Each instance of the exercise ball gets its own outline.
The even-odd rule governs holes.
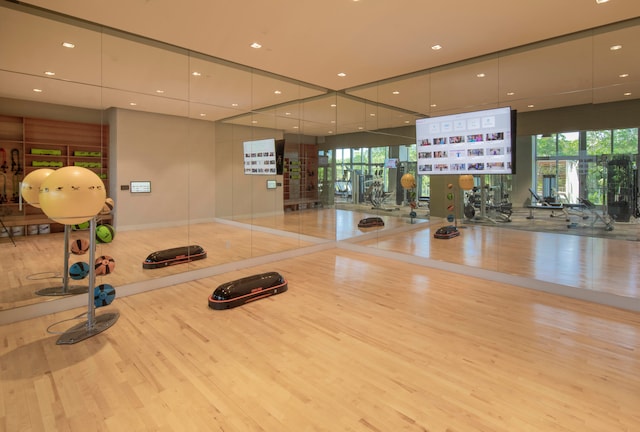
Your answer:
[[[44,180],[40,188],[39,199],[42,210],[49,218],[59,223],[67,225],[80,224],[89,220],[98,214],[103,207],[106,197],[105,187],[99,176],[89,169],[76,166],[68,166],[57,169]]]
[[[461,189],[466,190],[470,190],[473,188],[474,184],[474,179],[473,175],[460,175],[458,182]]]
[[[47,168],[41,168],[43,169],[38,169],[26,175],[22,181],[21,192],[23,199],[29,204],[37,208],[40,208],[39,197],[39,192],[42,182],[55,170]]]
[[[105,200],[105,202],[101,211],[100,214],[110,214],[113,209],[115,205],[114,201],[112,198],[108,197]]]
[[[114,240],[115,234],[115,230],[111,225],[107,224],[101,224],[96,227],[96,240],[100,243],[109,243]]]
[[[401,178],[401,184],[403,188],[407,189],[411,189],[416,187],[416,183],[415,178],[412,173],[405,173]]]

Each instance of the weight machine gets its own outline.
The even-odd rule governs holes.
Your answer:
[[[512,208],[512,204],[508,199],[509,195],[503,192],[502,188],[494,187],[487,184],[481,186],[475,186],[468,192],[465,195],[464,215],[467,221],[472,222],[487,222],[491,223],[506,222],[511,222]],[[496,201],[496,194],[500,196]]]

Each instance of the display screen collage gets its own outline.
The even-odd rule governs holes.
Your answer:
[[[247,141],[243,143],[244,145],[244,173],[251,175],[275,175],[277,172],[276,162],[275,139],[263,139],[261,140]]]
[[[418,161],[418,174],[512,174],[512,132],[511,111],[509,107],[501,108],[444,116],[416,120],[416,130]]]

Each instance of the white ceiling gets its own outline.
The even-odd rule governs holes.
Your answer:
[[[523,111],[636,98],[640,95],[640,0],[615,0],[599,5],[593,0],[479,1],[389,0],[303,0],[237,1],[87,0],[31,0],[23,2],[86,21],[81,27],[66,19],[51,20],[44,11],[36,15],[23,13],[30,8],[3,1],[0,10],[0,96],[92,108],[118,107],[215,120],[233,117],[237,123],[258,125],[318,136],[412,124],[418,117],[508,105]],[[99,25],[171,44],[173,49],[132,36],[124,38],[117,32],[102,29]],[[60,41],[72,39],[77,48],[63,51]],[[42,73],[54,69],[57,76],[48,79]],[[262,49],[249,48],[252,42],[262,43]],[[613,44],[622,44],[622,50],[610,51]],[[433,44],[443,45],[440,51],[431,50]],[[34,95],[33,88],[42,88],[44,92]]]

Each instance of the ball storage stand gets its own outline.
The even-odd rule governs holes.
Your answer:
[[[63,268],[62,285],[40,289],[34,293],[37,295],[44,296],[62,296],[82,294],[87,292],[87,287],[80,285],[69,286],[69,269],[70,247],[70,237],[71,225],[64,225],[64,255]]]
[[[448,201],[450,201],[446,211],[454,212],[447,215],[447,220],[454,223],[453,225],[449,225],[443,226],[437,229],[433,236],[436,239],[451,239],[459,236],[460,232],[457,225],[456,208],[456,197],[454,185],[450,183],[446,186],[448,191],[446,195]]]
[[[70,344],[74,344],[100,333],[114,325],[119,317],[119,312],[108,312],[97,316],[95,312],[96,307],[95,304],[95,266],[91,265],[89,273],[88,300],[87,320],[76,325],[61,334],[56,343],[57,345]],[[94,216],[90,221],[90,237],[89,262],[95,262],[96,247],[95,243],[96,219]],[[65,232],[67,227],[65,224]],[[68,249],[68,245],[64,246]]]

